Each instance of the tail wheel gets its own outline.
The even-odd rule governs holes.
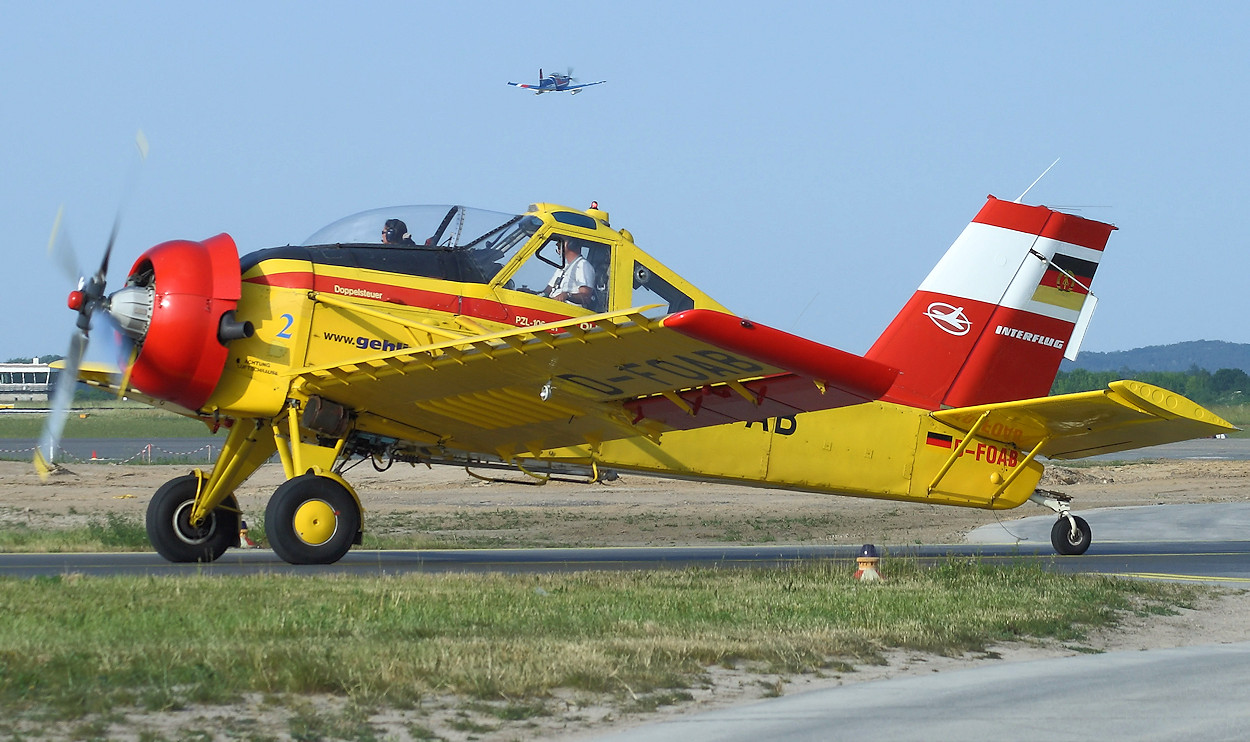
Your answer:
[[[1092,532],[1087,522],[1079,516],[1060,516],[1052,527],[1051,536],[1052,545],[1058,554],[1065,555],[1079,555],[1085,553],[1092,541]]]
[[[266,511],[265,531],[271,546],[279,557],[292,564],[331,564],[341,559],[355,542],[361,526],[361,513],[355,498],[343,485],[333,479],[309,473],[289,480],[279,487],[269,501]]]
[[[238,544],[240,521],[237,505],[232,495],[223,505],[211,511],[205,520],[198,524],[192,524],[190,517],[199,484],[198,476],[190,474],[169,481],[157,490],[149,504],[146,516],[146,528],[149,540],[160,555],[171,562],[210,562],[216,560],[230,547]]]

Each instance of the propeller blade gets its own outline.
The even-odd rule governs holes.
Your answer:
[[[150,145],[141,129],[135,138],[139,159],[131,173],[114,221],[98,270],[89,280],[81,271],[66,232],[62,227],[63,209],[59,210],[47,250],[52,260],[79,282],[77,290],[71,294],[70,306],[77,311],[76,329],[71,337],[69,349],[52,397],[48,417],[34,455],[35,468],[44,480],[57,469],[55,461],[88,344],[88,334],[97,320],[104,331],[105,348],[109,351],[123,390],[128,382],[130,369],[137,354],[130,342],[109,312],[109,299],[105,294],[107,273],[112,250],[116,243],[126,202],[136,183],[140,166],[148,154]]]
[[[106,278],[110,256],[119,232],[123,212],[137,181],[139,168],[146,159],[150,148],[145,133],[141,129],[137,131],[135,140],[139,158],[135,166],[132,170],[123,196],[123,200],[117,211],[112,228],[99,269],[95,275],[96,280],[102,285]]]
[[[72,281],[76,281],[84,276],[68,233],[68,229],[63,225],[64,205],[58,211],[49,241],[47,251],[49,257],[62,273]]]
[[[100,311],[92,316],[92,327],[91,358],[98,362],[107,363],[110,369],[110,382],[118,387],[118,397],[124,396],[134,362],[138,354],[138,346],[122,329],[117,320],[107,311]]]
[[[127,355],[120,377],[117,381],[117,385],[118,389],[116,397],[120,400],[126,396],[131,376],[139,351],[138,346],[130,342],[130,351]]]
[[[140,166],[148,155],[149,145],[143,130],[138,130],[135,140],[139,158],[131,173],[114,221],[99,268],[90,280],[80,271],[67,235],[62,227],[63,207],[58,213],[48,247],[50,257],[64,269],[73,270],[73,278],[78,279],[78,289],[71,295],[70,306],[77,311],[76,330],[71,337],[69,349],[52,398],[48,417],[34,456],[35,468],[44,480],[57,469],[55,461],[88,344],[88,334],[98,322],[103,333],[105,346],[112,360],[123,390],[128,382],[130,369],[137,354],[128,338],[108,311],[110,300],[105,293],[110,256],[117,239],[126,202],[136,183]]]
[[[122,208],[120,207],[115,217],[111,232],[104,252],[100,266],[94,277],[96,281],[103,285],[106,280],[108,267],[110,256],[116,240],[119,231],[122,213]]]
[[[77,381],[78,373],[88,342],[87,334],[81,331],[77,331],[72,334],[64,366],[60,371],[43,431],[35,453],[34,463],[41,478],[45,480],[57,468],[55,463],[63,432],[73,398]]]

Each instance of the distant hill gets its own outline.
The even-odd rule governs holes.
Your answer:
[[[1121,370],[1144,371],[1183,372],[1195,366],[1213,372],[1223,368],[1238,369],[1250,373],[1250,345],[1220,341],[1199,340],[1159,346],[1152,346],[1123,351],[1101,352],[1080,352],[1076,362],[1063,360],[1060,370],[1085,369],[1091,371],[1117,371]]]

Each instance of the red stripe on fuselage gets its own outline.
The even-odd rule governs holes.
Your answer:
[[[312,273],[300,271],[298,272],[290,272],[267,274],[243,279],[243,282],[266,286],[309,290],[313,288]]]
[[[395,286],[391,284],[319,275],[304,271],[292,271],[245,278],[245,282],[272,287],[311,290],[347,298],[364,299],[408,307],[426,309],[519,326],[530,326],[569,319],[571,315],[510,305],[489,299],[464,296],[458,294]]]
[[[972,222],[1009,229],[1100,251],[1104,249],[1110,234],[1116,227],[1104,223],[1054,211],[1042,206],[1030,206],[1001,200],[991,197]]]

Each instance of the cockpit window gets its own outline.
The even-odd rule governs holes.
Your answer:
[[[471,263],[476,267],[484,282],[490,282],[495,276],[512,257],[517,249],[525,245],[529,239],[542,225],[541,219],[532,215],[521,215],[512,218],[465,244],[464,249]]]
[[[606,311],[610,305],[610,284],[611,246],[601,242],[557,233],[549,239],[512,274],[504,288],[550,297],[596,312]],[[587,287],[583,293],[580,289],[581,285]],[[566,251],[566,245],[573,250]]]
[[[397,206],[363,212],[343,218],[317,231],[304,242],[305,247],[326,246],[355,248],[362,260],[366,255],[358,249],[366,247],[396,250],[436,251],[451,255],[457,270],[434,276],[427,270],[415,271],[412,275],[428,275],[475,283],[489,283],[520,245],[524,245],[543,223],[535,215],[516,215],[458,206]],[[379,258],[370,256],[360,267],[373,267]],[[321,261],[340,262],[337,257],[327,254]],[[412,260],[384,261],[396,265],[410,263]]]
[[[433,247],[463,247],[498,229],[501,225],[518,219],[515,215],[460,206],[398,206],[366,211],[343,218],[317,231],[304,241],[304,246],[344,244],[382,244],[386,225],[392,220],[401,222],[415,245]]]
[[[591,217],[585,214],[574,212],[557,211],[552,213],[554,220],[561,223],[579,227],[594,231],[597,227],[595,220]]]
[[[632,279],[633,294],[632,305],[637,306],[660,304],[659,308],[645,312],[647,316],[662,316],[694,308],[694,300],[640,263],[635,261]]]

